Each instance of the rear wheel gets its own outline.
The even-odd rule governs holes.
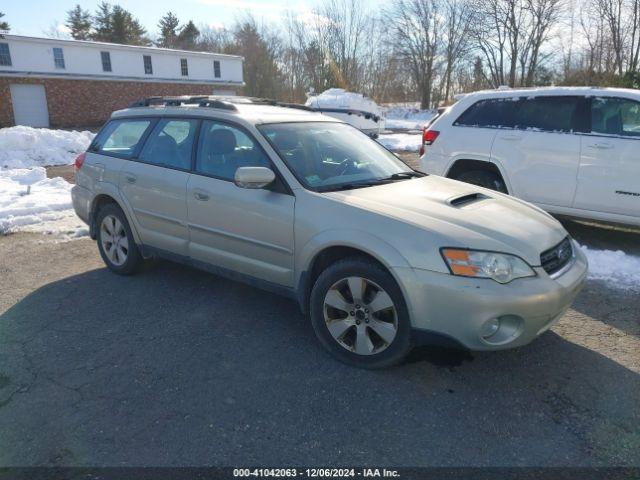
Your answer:
[[[345,363],[364,368],[382,368],[398,363],[404,358],[411,348],[409,315],[401,292],[392,276],[384,269],[374,262],[364,258],[353,258],[340,261],[330,266],[318,277],[311,294],[311,319],[314,330],[322,345],[334,356]]]
[[[457,174],[454,178],[457,180],[479,186],[503,193],[508,193],[504,181],[498,173],[485,170],[472,170]]]
[[[99,210],[96,221],[97,229],[97,241],[99,250],[102,258],[109,269],[116,273],[123,275],[129,275],[135,272],[143,264],[143,259],[135,242],[129,225],[126,217],[120,207],[114,204],[107,204]]]

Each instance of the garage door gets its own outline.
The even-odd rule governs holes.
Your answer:
[[[46,99],[45,89],[43,85],[10,84],[10,87],[15,124],[36,127],[49,127],[49,118]]]

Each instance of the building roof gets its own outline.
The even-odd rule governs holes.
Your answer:
[[[81,40],[38,37],[9,34],[2,34],[1,37],[12,40],[39,43],[66,44],[91,47],[104,49],[107,48],[115,50],[146,51],[151,53],[168,54],[178,54],[199,55],[211,57],[215,57],[234,58],[244,60],[243,56],[210,52],[185,50],[164,48],[152,46],[144,46],[128,45],[113,43]]]

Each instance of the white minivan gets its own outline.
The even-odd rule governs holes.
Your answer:
[[[440,175],[497,190],[521,198],[555,214],[635,225],[640,225],[640,91],[627,89],[553,87],[534,89],[483,91],[466,95],[445,111],[424,130],[421,168],[424,172]]]

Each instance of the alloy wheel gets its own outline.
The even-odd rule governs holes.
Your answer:
[[[332,337],[344,348],[359,355],[370,355],[379,353],[386,349],[395,339],[398,329],[398,320],[396,308],[389,294],[377,284],[365,278],[357,276],[351,276],[340,280],[332,285],[325,295],[324,304],[324,319],[328,330]]]
[[[116,266],[121,266],[126,262],[129,251],[129,244],[125,228],[121,221],[114,215],[106,215],[102,221],[100,229],[100,238],[103,249],[108,259]]]

